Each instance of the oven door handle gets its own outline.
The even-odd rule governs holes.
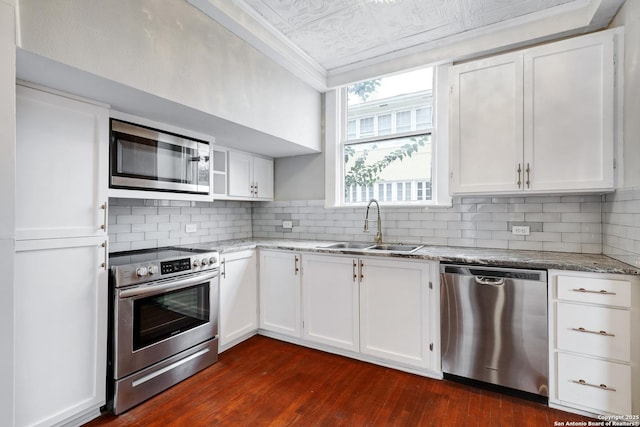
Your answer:
[[[120,290],[118,295],[120,299],[128,298],[145,297],[168,292],[192,286],[199,283],[212,279],[218,276],[218,270],[217,270],[199,274],[195,276],[191,275],[187,278],[177,280],[173,279],[167,279],[169,283],[160,284],[160,282],[154,282],[157,284],[150,284],[146,286],[129,289]]]

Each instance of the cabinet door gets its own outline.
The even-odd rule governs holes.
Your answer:
[[[359,351],[358,327],[359,328],[358,260],[334,256],[306,255],[303,258],[303,302],[304,324],[303,331],[304,339],[354,351]]]
[[[243,197],[249,198],[253,197],[252,190],[253,183],[252,170],[253,167],[252,156],[248,154],[232,151],[228,151],[228,173],[227,177],[228,181],[228,196]]]
[[[522,56],[518,54],[509,54],[452,67],[450,76],[452,85],[450,129],[451,135],[451,193],[507,192],[517,191],[522,188],[523,153],[522,118]]]
[[[244,251],[223,256],[221,268],[220,287],[220,345],[222,352],[243,338],[250,336],[256,332],[258,327],[257,286],[257,257],[254,251]]]
[[[273,199],[274,195],[274,169],[273,160],[259,157],[254,157],[253,162],[253,169],[254,175],[253,179],[255,187],[256,197],[260,199]]]
[[[15,407],[16,425],[53,425],[93,409],[97,417],[99,407],[105,404],[106,385],[107,301],[107,271],[102,265],[106,257],[103,238],[85,238],[36,240],[16,242],[15,271]]]
[[[227,196],[227,178],[228,174],[227,155],[227,151],[222,149],[213,149],[213,197],[223,197]]]
[[[107,196],[108,136],[109,129],[107,109],[102,107],[22,86],[16,86],[16,117],[16,239],[56,238],[105,235],[107,218],[106,209]]]
[[[300,272],[300,255],[295,253],[271,251],[260,251],[260,328],[266,330],[299,338],[301,334],[301,296],[300,289],[301,285]]]
[[[363,353],[421,368],[429,367],[429,352],[430,333],[429,322],[429,265],[421,262],[394,261],[365,258],[362,262],[360,293],[360,349]]]
[[[530,167],[530,185],[525,189],[538,190],[581,190],[613,188],[614,94],[614,37],[610,34],[586,36],[527,50],[524,56],[524,133],[525,161]]]

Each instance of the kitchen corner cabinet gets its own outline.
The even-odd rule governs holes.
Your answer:
[[[300,339],[302,326],[301,311],[301,286],[300,255],[296,253],[265,250],[259,250],[259,271],[260,329]]]
[[[228,198],[235,199],[268,200],[273,200],[274,194],[274,169],[273,160],[243,152],[229,150],[227,154],[228,168],[227,172],[228,188]]]
[[[470,194],[576,192],[612,190],[614,186],[614,156],[615,55],[616,29],[547,44],[516,52],[453,66],[450,70],[451,90],[450,130],[451,138],[451,153],[450,174],[452,194]]]
[[[220,333],[220,352],[225,350],[255,334],[258,328],[258,305],[257,256],[255,250],[222,254],[220,272],[220,317],[219,321]]]
[[[24,86],[16,86],[16,219],[15,292],[15,425],[39,425],[80,424],[99,415],[99,409],[106,401],[107,285],[107,217],[108,107],[83,101],[71,96]]]
[[[302,286],[304,319],[303,336],[305,340],[357,352],[380,359],[420,369],[434,369],[433,361],[438,359],[433,357],[434,345],[432,337],[433,323],[438,314],[432,305],[439,300],[432,295],[433,291],[430,263],[373,258],[359,258],[304,254],[302,266],[303,280]]]
[[[637,333],[632,333],[632,325],[640,325],[640,279],[635,276],[629,276],[561,271],[549,271],[549,287],[550,385],[549,402],[550,406],[565,410],[595,414],[631,415],[640,413],[640,340]]]

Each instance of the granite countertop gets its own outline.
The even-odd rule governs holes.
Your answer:
[[[250,249],[261,248],[330,254],[345,254],[363,256],[374,256],[429,260],[450,263],[460,263],[491,266],[538,269],[552,269],[604,273],[640,275],[640,269],[604,255],[555,252],[455,247],[425,245],[414,253],[383,252],[354,249],[332,249],[323,247],[336,242],[325,241],[274,239],[241,239],[199,244],[199,247],[215,249],[223,253],[227,253]]]

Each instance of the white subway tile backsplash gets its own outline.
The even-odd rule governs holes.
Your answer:
[[[383,206],[381,210],[383,235],[386,242],[403,241],[434,245],[595,253],[604,253],[626,262],[640,264],[640,189],[620,191],[603,197],[598,195],[504,197],[465,197],[453,199],[452,207],[432,209]],[[124,199],[110,199],[109,218],[110,252],[136,248],[207,242],[239,238],[281,238],[335,240],[374,241],[376,208],[369,211],[370,233],[363,233],[365,207],[341,208],[324,208],[324,200],[259,202],[219,201],[215,202],[147,201]],[[510,231],[510,224],[530,225],[532,232],[527,236],[515,236]],[[294,221],[294,229],[283,231],[282,220]],[[197,224],[197,233],[185,233],[185,226],[191,223]]]

